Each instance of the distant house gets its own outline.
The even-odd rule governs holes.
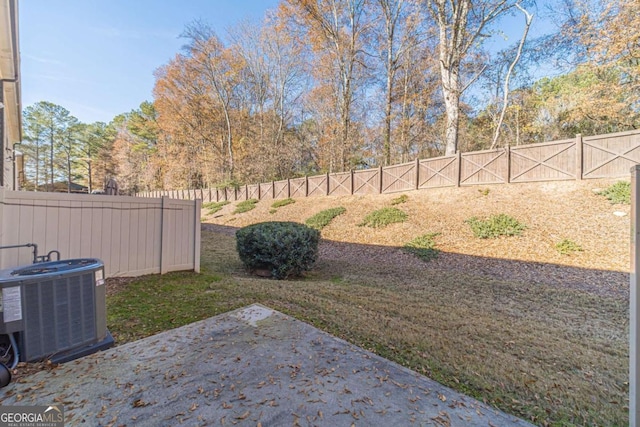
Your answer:
[[[21,117],[20,64],[18,38],[18,0],[0,0],[0,168],[0,188],[15,190],[18,186],[18,181],[22,175],[22,163],[20,153],[16,153],[15,144],[21,142]]]
[[[59,181],[54,183],[53,192],[62,192],[66,193],[68,190],[72,193],[88,193],[88,187],[72,182],[69,187],[67,181]],[[51,184],[43,184],[37,187],[37,191],[44,192],[51,191]]]

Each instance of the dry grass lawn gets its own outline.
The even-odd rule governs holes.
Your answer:
[[[611,204],[592,190],[606,187],[614,181],[587,181],[442,189],[407,192],[407,202],[394,205],[408,214],[407,221],[377,229],[356,226],[369,212],[389,206],[399,195],[303,198],[274,209],[270,200],[260,201],[252,211],[233,215],[237,203],[230,203],[216,213],[203,218],[201,275],[187,272],[108,281],[108,326],[118,345],[257,302],[286,313],[397,362],[438,381],[541,426],[620,426],[628,424],[628,358],[629,206]],[[347,210],[322,231],[319,260],[313,270],[298,280],[274,281],[247,274],[235,252],[235,228],[265,220],[289,220],[301,222],[324,209],[341,206]],[[464,221],[473,216],[482,218],[501,213],[512,215],[527,227],[521,236],[488,240],[476,239]],[[435,239],[441,252],[438,258],[427,263],[400,249],[406,242],[426,233],[439,233]],[[554,246],[565,238],[579,245],[583,250],[562,256]],[[20,366],[16,377],[41,369],[56,369],[49,366]]]
[[[395,206],[408,213],[408,221],[379,229],[356,226],[368,212],[390,205],[399,194],[351,197],[303,198],[270,214],[272,201],[262,200],[253,211],[232,216],[233,203],[211,217],[205,217],[203,259],[214,260],[209,268],[226,276],[211,289],[221,295],[232,294],[241,289],[258,301],[308,321],[328,331],[483,400],[540,425],[624,425],[628,423],[628,318],[629,206],[613,205],[593,191],[615,182],[611,180],[442,189],[407,192],[408,200]],[[300,222],[322,210],[343,205],[347,210],[322,231],[323,239],[318,266],[304,280],[277,282],[247,276],[234,253],[233,228],[267,220],[291,220]],[[522,236],[487,240],[475,238],[464,221],[473,216],[482,218],[501,213],[512,215],[527,227]],[[436,242],[442,252],[437,260],[426,263],[400,250],[401,246],[420,234],[439,232]],[[554,246],[565,238],[576,243],[584,250],[562,256]]]

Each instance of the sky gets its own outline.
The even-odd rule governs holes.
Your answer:
[[[19,4],[19,37],[21,57],[21,79],[23,108],[43,100],[63,106],[82,122],[89,123],[97,121],[110,122],[116,115],[134,110],[145,100],[152,101],[152,92],[155,81],[153,72],[179,53],[186,40],[179,37],[186,25],[197,20],[207,22],[221,37],[231,26],[244,19],[260,22],[267,10],[276,8],[279,0],[65,0],[61,1],[43,0],[21,0]]]
[[[267,11],[276,7],[279,0],[54,0],[21,0],[19,4],[22,100],[24,108],[40,101],[48,101],[63,106],[82,122],[89,123],[97,121],[109,122],[117,115],[138,108],[143,101],[151,101],[155,70],[165,64],[179,52],[185,41],[179,37],[186,25],[197,20],[205,21],[223,38],[228,28],[243,20],[261,21]],[[523,16],[508,18],[504,29],[513,43],[519,39],[523,26]],[[545,5],[553,0],[542,1]]]

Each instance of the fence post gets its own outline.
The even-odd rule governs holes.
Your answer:
[[[258,200],[261,200],[261,183],[258,183],[257,186],[257,191],[258,189],[257,194]]]
[[[381,195],[383,188],[383,167],[381,166],[380,165],[378,169],[379,177],[379,192]]]
[[[275,185],[275,181],[273,179],[272,182],[272,199],[275,199],[276,197]]]
[[[461,174],[462,158],[460,150],[456,151],[457,163],[457,171],[456,186],[460,188],[461,182]]]
[[[305,175],[305,197],[308,197],[308,186],[309,188],[308,181],[308,175]]]
[[[291,196],[291,195],[290,178],[287,178],[287,198],[290,198]]]
[[[420,185],[419,175],[420,167],[420,160],[418,156],[415,161],[415,189],[418,190]]]
[[[511,170],[511,152],[510,145],[507,145],[506,150],[507,162],[507,166],[506,183],[510,183],[511,181],[511,176],[510,178]]]
[[[193,202],[195,203],[194,224],[194,273],[200,273],[200,264],[201,242],[201,219],[202,199],[197,199]]]
[[[164,259],[167,253],[166,247],[169,243],[169,221],[167,213],[168,213],[168,205],[170,200],[168,196],[163,196],[161,200],[160,227],[160,274],[164,274],[168,272],[167,265],[167,260]]]
[[[330,193],[330,176],[329,172],[327,172],[326,177],[326,195],[328,196]]]
[[[354,193],[354,171],[352,168],[350,171],[350,194],[353,195]]]
[[[638,393],[638,386],[640,382],[640,365],[638,357],[638,352],[640,345],[640,330],[638,323],[638,310],[640,303],[640,278],[638,275],[640,267],[640,219],[638,209],[640,202],[640,165],[635,165],[631,170],[631,243],[630,306],[629,369],[629,425],[633,427],[637,427],[640,420],[640,405]]]
[[[577,134],[575,138],[576,158],[576,180],[581,180],[583,172],[583,140],[581,134]]]
[[[248,188],[248,184],[245,184],[245,200],[248,200],[249,199]]]

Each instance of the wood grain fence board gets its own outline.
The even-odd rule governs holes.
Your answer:
[[[415,189],[416,183],[416,162],[408,163],[384,167],[383,166],[382,187],[382,193],[390,193],[402,191],[406,191]]]
[[[278,199],[286,199],[288,196],[288,181],[286,180],[280,180],[282,181],[278,181],[274,182],[274,186],[275,198]]]
[[[327,192],[327,174],[323,175],[312,176],[308,177],[308,196],[326,196]]]
[[[475,185],[504,183],[508,183],[508,158],[506,150],[502,149],[496,150],[489,150],[477,152],[464,153],[461,155],[460,176],[460,185]]]
[[[290,186],[291,190],[290,197],[294,198],[297,197],[305,197],[305,192],[306,178],[303,177],[301,178],[290,179]]]
[[[329,195],[339,196],[340,195],[351,195],[351,172],[342,172],[340,173],[334,173],[329,175]]]
[[[420,160],[419,165],[419,177],[418,188],[420,189],[446,187],[447,186],[457,186],[457,156],[444,156],[436,158]]]
[[[380,190],[379,186],[380,182],[379,169],[369,169],[363,170],[354,171],[353,182],[354,180],[354,185],[353,194],[379,194]]]
[[[640,132],[635,131],[633,132],[627,132],[583,138],[583,178],[601,178],[627,176],[631,167],[640,163]]]
[[[259,184],[260,186],[260,198],[261,200],[268,199],[273,199],[273,182],[266,182],[268,183],[263,183]]]
[[[575,139],[549,142],[542,144],[518,146],[510,148],[511,153],[510,182],[527,182],[572,179],[576,179],[576,163],[575,159],[576,153],[576,148]]]

